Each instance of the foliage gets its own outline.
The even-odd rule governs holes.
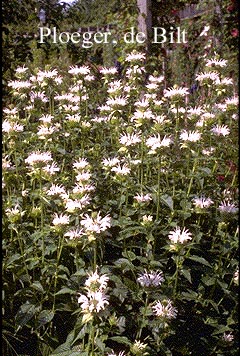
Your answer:
[[[10,104],[3,110],[3,325],[3,355],[80,355],[84,356],[121,355],[236,355],[238,349],[237,306],[238,261],[237,188],[237,100],[226,62],[218,55],[203,60],[201,69],[205,73],[197,73],[198,86],[194,92],[178,85],[164,91],[164,79],[161,72],[146,73],[144,53],[131,52],[122,57],[123,73],[116,72],[116,68],[100,69],[86,65],[72,66],[66,70],[56,67],[29,68],[25,66],[16,69],[14,81],[7,82],[11,92]]]

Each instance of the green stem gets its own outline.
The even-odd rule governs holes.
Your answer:
[[[143,316],[141,322],[140,329],[138,331],[136,336],[136,340],[140,340],[142,332],[144,325],[145,318],[146,316],[146,312],[147,310],[149,297],[147,291],[146,293],[146,298],[144,307]]]
[[[97,244],[96,240],[94,240],[93,245],[93,269],[94,273],[96,271],[97,263]]]
[[[44,215],[43,208],[44,210],[42,195],[43,195],[42,182],[42,170],[40,167],[40,177],[39,181],[40,197],[40,202],[41,220],[41,224],[42,242],[42,262],[44,265],[45,248],[44,236],[43,232],[44,220]]]
[[[179,268],[180,255],[178,254],[176,261],[176,270],[174,276],[175,277],[173,291],[173,298],[175,298],[176,297],[177,289],[178,282]]]
[[[156,220],[160,219],[159,218],[160,206],[160,182],[161,166],[161,156],[159,156],[158,171],[157,179],[158,181],[157,196],[157,205]]]
[[[197,165],[198,160],[197,157],[194,159],[194,163],[192,171],[191,177],[188,188],[187,193],[187,198],[188,198],[192,187],[194,176],[194,175]]]
[[[57,250],[56,270],[54,276],[54,288],[53,305],[52,310],[54,313],[55,309],[55,301],[56,297],[55,297],[57,285],[58,275],[58,268],[60,260],[63,247],[64,240],[64,236],[62,233],[62,235],[59,239]]]

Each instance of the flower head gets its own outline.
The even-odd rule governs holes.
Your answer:
[[[224,201],[219,205],[218,210],[221,212],[219,213],[226,214],[236,214],[238,212],[238,208],[235,204],[228,201]]]
[[[152,271],[148,272],[146,271],[144,272],[139,274],[139,276],[137,279],[137,280],[142,287],[151,288],[155,288],[161,285],[164,280],[163,273],[160,271]]]
[[[200,140],[201,136],[201,133],[197,131],[190,131],[188,132],[185,130],[184,129],[180,135],[180,139],[184,141],[196,142]]]
[[[109,277],[105,274],[104,274],[100,276],[96,270],[93,274],[93,272],[89,274],[89,276],[85,283],[85,285],[89,291],[93,291],[93,292],[97,290],[102,291],[106,289],[107,287],[107,283],[109,279]]]
[[[229,333],[225,332],[224,331],[223,337],[222,337],[224,341],[229,342],[233,341],[234,339],[234,337],[232,333],[230,331]]]
[[[141,140],[141,139],[139,135],[137,134],[130,134],[126,133],[121,135],[119,140],[121,144],[126,145],[124,146],[129,146],[134,145],[142,141]]]
[[[196,208],[205,209],[203,208],[208,208],[209,206],[213,204],[213,202],[210,198],[206,198],[202,196],[201,197],[197,197],[193,199],[193,204],[194,204]]]
[[[81,294],[78,299],[78,303],[81,304],[82,311],[85,313],[91,313],[89,314],[95,313],[99,313],[100,311],[105,309],[105,306],[109,304],[107,296],[102,292],[98,290],[99,291],[93,292],[88,291],[87,296]]]
[[[170,231],[168,236],[169,238],[174,244],[181,243],[181,244],[188,240],[190,240],[192,239],[191,235],[192,235],[188,230],[188,229],[183,228],[181,232],[181,230],[180,227],[176,227],[175,230],[171,231]]]
[[[30,154],[25,161],[27,164],[31,166],[40,165],[47,163],[50,161],[52,161],[51,153],[49,152],[42,152],[38,151]]]
[[[62,214],[58,215],[56,212],[54,215],[55,216],[52,222],[54,226],[58,226],[67,225],[69,224],[69,216],[67,215]]]
[[[212,132],[218,136],[226,136],[230,134],[230,131],[227,125],[215,125],[211,130]]]
[[[171,319],[176,318],[177,314],[177,310],[176,308],[172,306],[172,302],[168,299],[167,300],[163,300],[162,303],[159,299],[152,307],[152,309],[155,315],[163,319]]]
[[[119,163],[118,165],[111,168],[111,172],[112,171],[119,175],[128,175],[130,172],[131,171],[129,167],[125,164],[122,165],[122,167]]]
[[[135,51],[132,51],[131,53],[126,56],[125,61],[127,62],[131,62],[135,61],[140,62],[145,60],[145,55],[144,53],[140,53]]]
[[[101,217],[100,213],[98,213],[96,217],[91,217],[87,214],[86,214],[84,219],[81,220],[81,225],[85,227],[86,231],[92,233],[96,233],[98,234],[104,231],[111,226],[111,217],[108,215],[104,216],[106,217]]]
[[[138,192],[136,196],[134,196],[134,199],[136,199],[138,203],[143,203],[151,201],[152,199],[150,195],[151,194],[145,194],[145,195],[141,193],[140,195]]]
[[[164,97],[166,98],[170,98],[174,100],[182,98],[189,94],[188,88],[182,87],[172,87],[174,88],[165,89],[164,92]]]

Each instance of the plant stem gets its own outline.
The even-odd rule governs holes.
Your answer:
[[[158,180],[157,197],[157,205],[156,220],[160,219],[159,218],[160,204],[160,182],[161,166],[161,157],[159,154],[158,170],[157,180]]]
[[[194,176],[193,176],[195,172],[197,165],[197,156],[194,160],[194,163],[191,175],[191,177],[188,188],[187,193],[187,198],[188,198],[192,187],[193,181]]]
[[[41,225],[42,241],[42,262],[44,265],[45,248],[44,236],[43,231],[44,221],[43,208],[43,201],[42,197],[43,193],[42,186],[42,170],[40,167],[40,177],[39,181],[40,197],[40,203],[41,219]]]
[[[146,298],[144,308],[143,315],[139,331],[138,331],[136,336],[136,340],[140,340],[142,332],[142,330],[144,326],[144,324],[146,313],[147,310],[149,297],[147,291],[146,294]]]

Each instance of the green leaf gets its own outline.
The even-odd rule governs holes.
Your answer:
[[[160,196],[160,200],[173,211],[173,200],[171,196],[165,194]]]
[[[123,252],[122,255],[122,256],[127,258],[128,259],[132,261],[136,259],[136,255],[131,251],[125,251],[127,252]]]
[[[55,294],[55,295],[68,294],[72,294],[70,295],[76,294],[76,291],[73,290],[69,288],[65,287],[63,288],[56,293]]]
[[[44,293],[44,289],[42,285],[39,281],[35,281],[37,282],[33,282],[31,285],[32,288],[42,293]]]
[[[114,262],[114,264],[122,269],[124,270],[122,271],[132,270],[134,269],[134,265],[127,259],[125,258],[122,258],[118,259],[118,260]]]
[[[18,311],[16,317],[16,322],[19,326],[23,326],[26,325],[29,320],[31,320],[34,315],[39,311],[39,307],[34,306],[36,305],[31,304],[28,302],[27,302],[21,306]]]
[[[9,257],[6,262],[6,267],[8,267],[14,262],[20,259],[21,257],[21,255],[17,253],[18,254],[15,254]]]
[[[110,339],[117,342],[121,344],[123,344],[131,346],[131,342],[129,341],[127,337],[121,336],[116,336],[108,338]]]
[[[210,265],[210,264],[205,258],[194,255],[190,256],[189,255],[188,259],[195,261],[199,263],[207,266],[211,268],[213,267]]]
[[[44,310],[42,311],[41,311],[38,317],[38,319],[39,327],[40,327],[48,323],[52,320],[54,316],[54,312],[50,310]]]
[[[64,356],[65,353],[65,355],[66,356],[70,356],[69,350],[70,352],[71,350],[71,345],[74,339],[74,330],[69,333],[65,342],[66,343],[64,343],[58,347],[54,351],[50,356],[54,355],[55,356]],[[68,353],[67,355],[66,353],[67,351]]]
[[[191,283],[192,283],[190,271],[187,269],[183,269],[179,272]]]

